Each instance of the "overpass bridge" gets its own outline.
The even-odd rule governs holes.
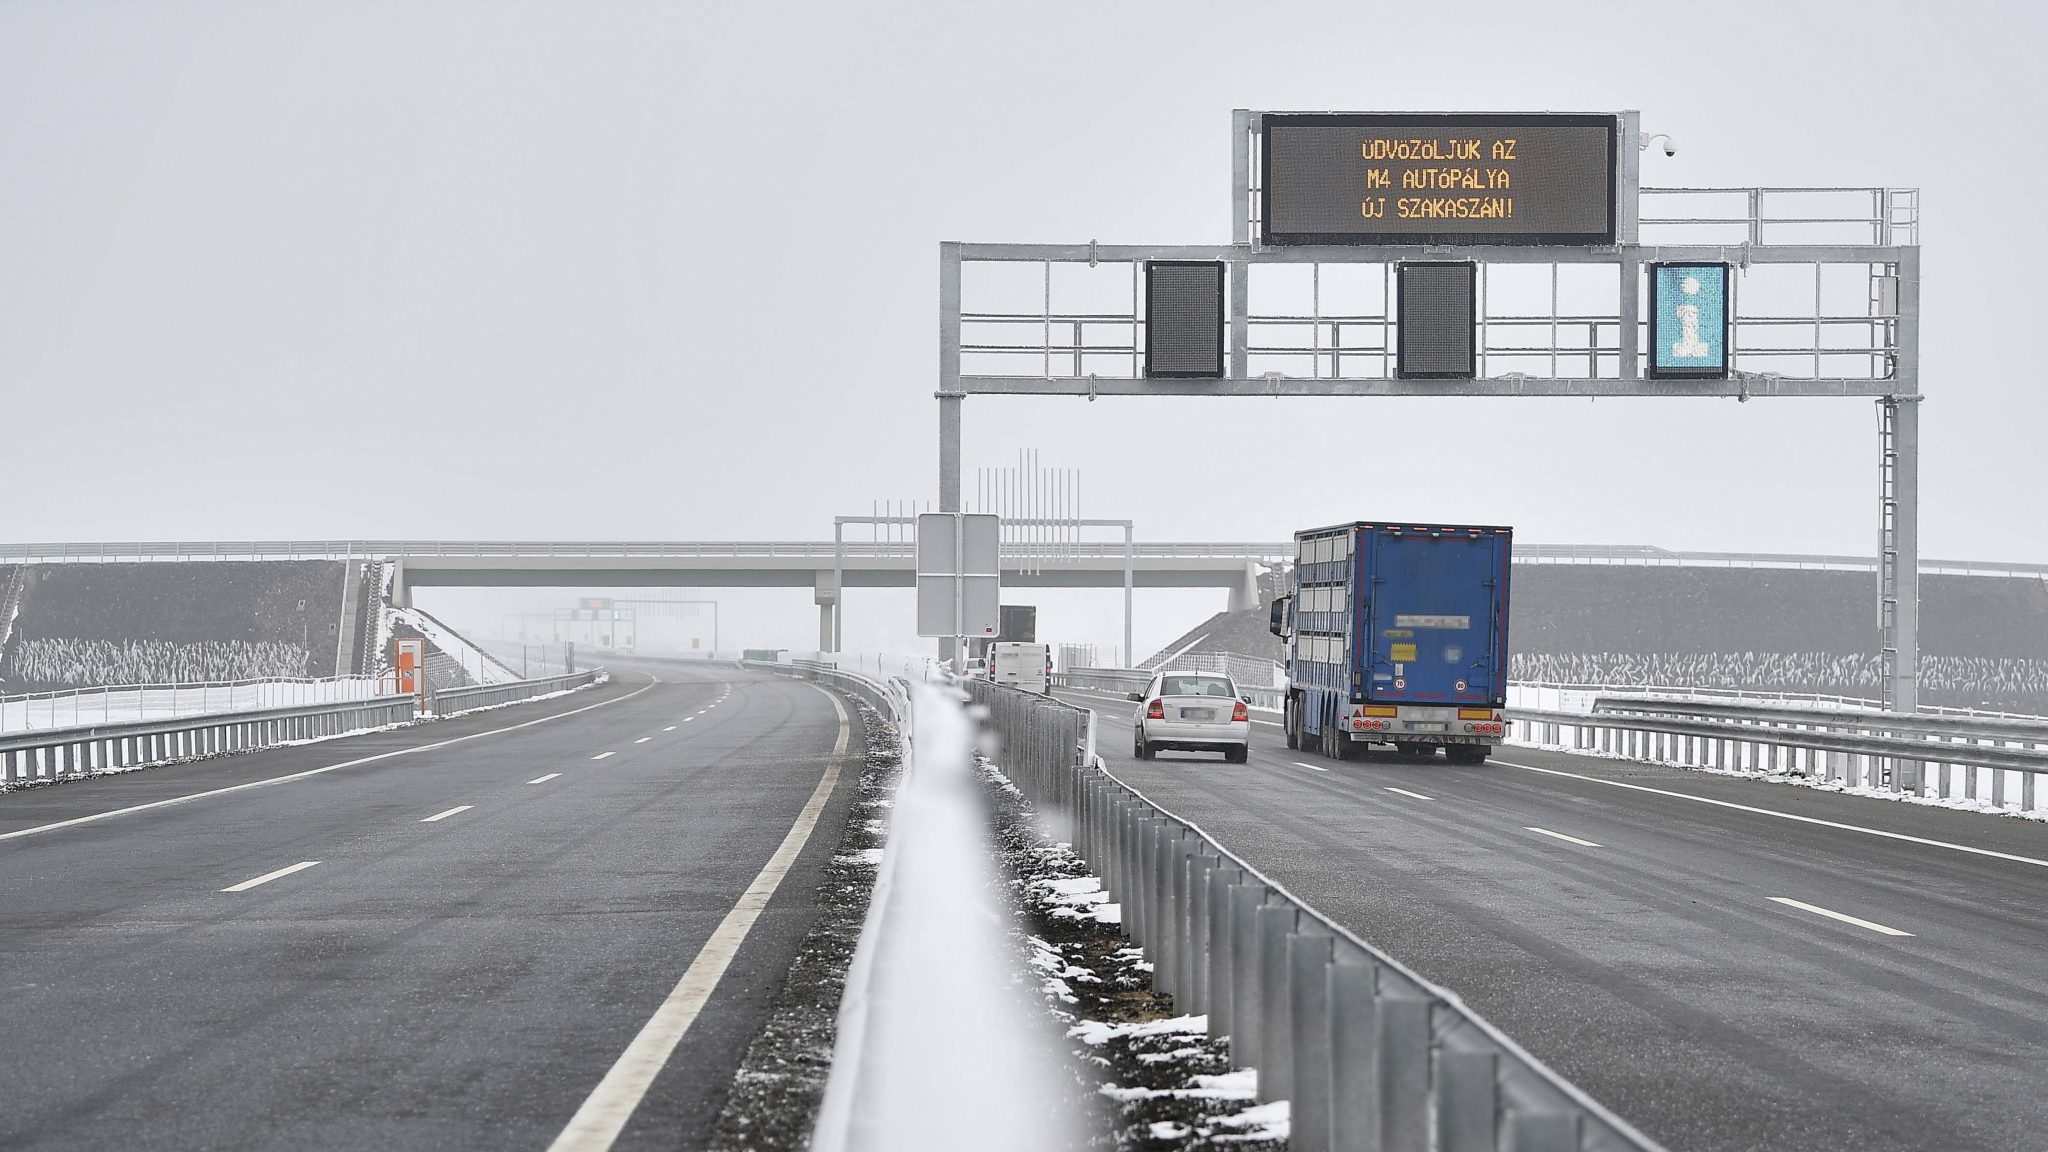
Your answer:
[[[914,544],[909,541],[648,541],[351,539],[345,540],[58,542],[0,544],[0,564],[290,560],[376,561],[392,565],[393,606],[411,607],[413,589],[423,587],[812,588],[820,616],[820,650],[833,650],[841,588],[910,588],[916,586]],[[1004,542],[1002,584],[1014,588],[1217,588],[1227,590],[1229,611],[1257,605],[1259,570],[1292,561],[1293,542],[1099,542]],[[1679,551],[1648,545],[1523,544],[1516,545],[1517,563],[1791,568],[1878,571],[1876,557],[1840,554]],[[1920,559],[1920,573],[2048,579],[2048,563]]]

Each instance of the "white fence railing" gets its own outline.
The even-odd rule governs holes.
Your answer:
[[[169,719],[227,712],[298,707],[369,699],[396,691],[392,679],[366,676],[317,679],[264,679],[176,684],[110,686],[0,697],[0,734],[78,726]]]

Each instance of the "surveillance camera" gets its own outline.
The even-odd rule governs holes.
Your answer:
[[[1646,150],[1652,142],[1662,141],[1662,151],[1668,158],[1676,155],[1675,141],[1667,134],[1653,134],[1655,135],[1645,134],[1639,139],[1639,147]]]
[[[1664,142],[1663,149],[1664,153],[1668,158],[1676,155],[1676,151],[1675,143],[1666,137]]]

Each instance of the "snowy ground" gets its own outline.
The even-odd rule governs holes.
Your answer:
[[[1020,945],[1037,978],[1045,1006],[1065,1024],[1075,1057],[1074,1071],[1080,1096],[1101,1115],[1093,1147],[1118,1150],[1233,1149],[1267,1152],[1287,1147],[1288,1103],[1255,1104],[1256,1072],[1229,1068],[1227,1041],[1208,1038],[1206,1017],[1176,1014],[1171,997],[1150,991],[1150,962],[1121,934],[1120,910],[1069,845],[1053,842],[1043,834],[1029,806],[997,768],[983,765],[1000,852],[1018,908]]]

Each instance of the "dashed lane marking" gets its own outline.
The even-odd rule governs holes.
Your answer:
[[[1319,772],[1326,772],[1330,770],[1325,767],[1297,761],[1292,763],[1299,767]]]
[[[245,891],[278,879],[316,866],[321,861],[304,861],[293,865],[270,872],[222,889],[222,893],[236,893]]]
[[[614,751],[605,751],[594,756],[590,759],[597,760],[601,760],[612,756],[616,754]]]
[[[1915,934],[1787,897],[1769,897],[1772,901],[1817,915],[1863,928],[1881,934],[1894,937],[1910,937]]]
[[[667,732],[671,732],[675,731],[677,726],[673,725],[663,727],[662,731]]]
[[[836,784],[850,736],[849,717],[836,696],[819,688],[831,700],[839,721],[838,736],[823,776],[774,854],[711,935],[673,989],[549,1147],[549,1152],[608,1152],[672,1052],[693,1023],[748,934],[802,850]]]
[[[1535,826],[1526,826],[1526,830],[1548,837],[1580,846],[1597,848],[1603,846],[1595,842]]]
[[[2047,868],[2048,859],[2042,859],[1807,816],[1626,782],[1496,759],[1494,763],[1508,767],[1690,801],[1718,807],[1905,842]]]
[[[636,744],[649,742],[652,738],[650,737],[641,737],[634,741]]]
[[[422,819],[420,822],[437,822],[458,814],[472,809],[475,805],[460,805]]]
[[[1401,795],[1415,799],[1425,801],[1433,801],[1432,797],[1397,787],[1387,786],[1385,790]]]
[[[526,783],[530,784],[541,784],[561,776],[562,774],[558,772],[543,775]]]

